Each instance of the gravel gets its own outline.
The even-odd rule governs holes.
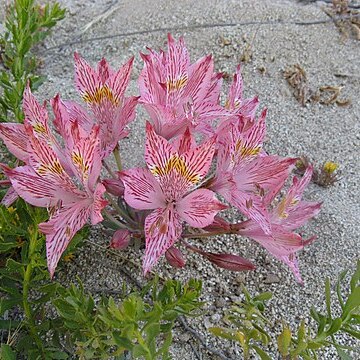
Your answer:
[[[163,47],[166,40],[167,28],[171,28],[174,36],[184,35],[193,61],[207,53],[213,53],[217,70],[233,73],[247,44],[251,43],[252,60],[242,66],[246,96],[258,95],[262,105],[268,108],[266,149],[269,153],[290,156],[306,155],[318,165],[328,160],[340,163],[341,179],[333,186],[325,189],[314,184],[310,185],[305,195],[307,200],[324,202],[319,216],[302,229],[304,236],[317,235],[317,241],[299,254],[300,269],[305,283],[304,287],[299,286],[289,270],[259,246],[249,240],[234,236],[218,237],[197,242],[205,249],[240,254],[257,264],[256,271],[238,274],[216,268],[199,260],[199,255],[188,253],[186,268],[176,271],[161,261],[156,269],[163,276],[184,281],[192,277],[202,278],[204,286],[203,299],[207,305],[207,316],[189,320],[190,324],[204,337],[208,344],[227,353],[230,359],[241,359],[240,348],[232,343],[214,338],[206,330],[209,326],[223,325],[224,309],[234,301],[242,298],[241,285],[245,285],[252,294],[262,291],[273,291],[273,297],[268,306],[274,334],[284,318],[294,328],[302,317],[309,318],[309,306],[324,309],[324,281],[327,276],[334,282],[339,272],[348,267],[353,268],[360,254],[359,239],[359,151],[360,137],[359,116],[360,55],[359,42],[352,38],[344,39],[332,22],[309,25],[293,24],[299,22],[329,21],[329,17],[321,9],[322,3],[301,4],[295,1],[184,0],[180,1],[158,0],[93,1],[63,0],[61,4],[69,9],[67,16],[47,42],[36,51],[43,61],[41,71],[49,77],[36,95],[41,99],[49,99],[59,92],[63,98],[78,98],[73,86],[73,52],[77,51],[93,65],[104,56],[116,68],[131,56],[136,55],[129,93],[137,94],[136,80],[142,67],[139,51],[146,51],[145,46],[156,48]],[[119,269],[120,265],[128,269],[141,282],[141,254],[128,250],[119,254],[139,265],[122,265],[121,260],[90,244],[77,252],[74,262],[58,269],[56,276],[73,282],[78,274],[89,288],[101,288],[118,289],[126,279]],[[306,70],[311,88],[327,85],[342,86],[342,98],[350,98],[351,104],[345,107],[333,105],[309,104],[303,108],[296,100],[282,75],[284,68],[297,62]],[[137,119],[131,126],[131,137],[120,144],[126,168],[142,164],[145,112],[139,108]],[[172,352],[175,359],[196,359],[191,343],[204,359],[216,359],[215,355],[210,354],[179,326],[176,330]],[[92,242],[106,246],[109,241],[98,226],[91,234]],[[337,359],[336,354],[331,349],[322,355],[321,359]],[[195,25],[222,23],[233,24],[228,26],[191,27]],[[87,27],[100,14],[107,11],[109,16]],[[234,212],[228,215],[236,221],[238,214]],[[90,39],[103,36],[113,36],[96,40]]]

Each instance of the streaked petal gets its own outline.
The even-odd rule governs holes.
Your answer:
[[[48,113],[46,109],[46,104],[40,105],[32,93],[28,84],[24,91],[23,100],[23,109],[25,116],[24,120],[24,124],[30,126],[33,130],[34,135],[39,139],[46,142],[50,144],[55,142],[54,138],[50,132],[48,125]]]
[[[263,230],[267,234],[271,234],[271,226],[268,212],[261,199],[257,196],[246,193],[242,191],[237,190],[232,193],[232,197],[230,201],[231,205],[237,207],[243,214],[256,222]]]
[[[120,177],[124,185],[125,189],[124,197],[126,202],[132,207],[139,210],[152,209],[163,207],[166,205],[164,195],[159,185],[150,171],[146,169],[136,168],[121,172]]]
[[[195,184],[202,180],[208,172],[210,168],[215,150],[215,138],[213,137],[197,147],[181,155],[179,159],[183,160],[184,165],[184,169],[180,169],[185,173],[183,175],[188,179],[189,183]]]
[[[113,74],[110,75],[106,83],[112,91],[114,102],[117,103],[121,100],[125,92],[127,86],[129,82],[132,68],[133,60],[134,62],[134,57],[131,57],[122,67],[121,65],[120,69]]]
[[[301,201],[293,210],[289,212],[289,215],[285,218],[281,219],[281,223],[286,229],[290,230],[294,230],[302,226],[310,219],[317,215],[320,211],[322,203],[311,202],[307,202]]]
[[[3,140],[9,151],[19,159],[25,162],[27,161],[28,155],[27,145],[28,143],[28,136],[26,133],[25,128],[23,124],[7,123],[0,123],[0,138]]]
[[[57,183],[53,183],[47,178],[40,176],[29,166],[25,166],[12,169],[9,168],[3,169],[5,173],[11,182],[17,194],[29,203],[35,206],[46,207],[56,206],[60,200],[64,202],[72,201],[71,202],[76,201],[76,194],[70,189],[64,188]]]
[[[2,197],[1,204],[3,205],[7,207],[8,207],[15,202],[18,198],[19,197],[15,190],[13,186],[11,186],[7,191],[3,198]]]
[[[103,209],[108,203],[107,201],[102,198],[102,197],[106,190],[104,186],[104,185],[100,184],[97,184],[95,190],[93,194],[93,202],[91,206],[91,210],[90,214],[91,224],[95,225],[102,221],[103,219],[101,212]]]
[[[230,110],[235,110],[239,108],[242,100],[243,86],[243,82],[241,74],[241,69],[240,65],[238,65],[236,71],[236,73],[234,74],[232,83],[230,87],[228,98],[226,102],[226,107]]]
[[[95,184],[100,174],[101,168],[101,162],[99,144],[100,146],[99,133],[100,129],[98,125],[95,125],[88,137],[80,137],[69,150],[69,162],[71,165],[74,173],[78,179],[85,187],[87,189],[93,190]],[[73,130],[77,125],[76,123],[72,125]]]
[[[78,230],[80,230],[86,223],[90,213],[90,208],[87,203],[77,203],[75,206],[62,208],[56,215],[51,218],[48,222],[39,224],[39,230],[46,235],[46,248],[48,269],[51,277],[53,277],[56,268],[61,256],[67,247],[71,240]]]
[[[174,148],[176,148],[179,155],[180,155],[188,151],[189,151],[196,146],[196,143],[194,138],[191,133],[190,134],[189,128],[186,128],[185,132],[180,136],[176,138],[174,142],[173,143]]]
[[[97,73],[79,54],[75,52],[74,54],[75,66],[75,80],[76,86],[78,90],[83,97],[84,101],[88,102],[98,93],[102,86],[101,80]]]
[[[241,165],[235,168],[234,177],[238,188],[242,191],[263,192],[262,196],[264,196],[266,191],[270,190],[286,180],[296,161],[296,159],[288,158],[283,159],[276,156],[265,156],[263,157],[259,157],[252,161]]]
[[[182,225],[179,216],[171,206],[164,209],[157,209],[147,216],[145,222],[146,248],[143,266],[144,274],[151,270],[151,269],[162,255],[178,240],[181,235],[182,229]]]
[[[168,52],[166,55],[166,79],[167,99],[167,103],[173,106],[176,106],[180,97],[182,96],[185,87],[188,81],[188,69],[190,64],[190,60],[188,52],[185,46],[183,38],[180,38],[178,42],[175,41],[169,33],[168,35]]]
[[[152,174],[157,178],[165,175],[168,171],[169,163],[170,159],[176,157],[177,153],[171,144],[166,140],[162,137],[156,134],[153,128],[149,122],[147,122],[146,127],[146,133],[145,156],[145,160],[148,167]]]
[[[189,78],[188,82],[184,91],[184,98],[190,98],[195,104],[203,101],[207,94],[208,89],[211,85],[211,81],[212,79],[214,66],[212,56],[208,55],[200,59],[195,63],[190,66],[188,70]]]
[[[197,228],[203,228],[213,223],[215,215],[220,211],[225,209],[228,207],[216,199],[216,193],[206,189],[199,189],[192,192],[188,195],[179,201],[176,206],[177,211],[180,217],[190,225]]]

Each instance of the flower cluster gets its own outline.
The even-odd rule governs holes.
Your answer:
[[[23,165],[12,169],[5,165],[0,165],[12,185],[2,202],[8,205],[19,196],[32,205],[48,208],[50,219],[38,227],[46,236],[48,266],[51,277],[63,252],[76,232],[90,219],[92,224],[100,223],[105,215],[118,226],[110,245],[115,248],[125,248],[132,240],[145,239],[146,248],[143,264],[144,273],[150,271],[163,254],[172,266],[182,267],[185,263],[182,253],[173,245],[180,240],[185,247],[198,253],[214,264],[230,270],[249,270],[255,268],[253,264],[237,255],[209,253],[187,243],[186,238],[231,233],[249,237],[262,245],[274,256],[288,265],[300,283],[301,280],[295,253],[314,239],[305,240],[293,231],[319,212],[320,204],[302,201],[301,196],[312,175],[312,169],[310,165],[301,179],[294,177],[292,185],[282,200],[278,197],[297,159],[268,155],[264,149],[266,108],[257,119],[256,114],[259,103],[258,98],[244,99],[242,79],[239,66],[234,77],[225,104],[219,103],[223,74],[215,72],[212,56],[205,56],[192,64],[183,39],[176,41],[169,35],[167,52],[150,50],[141,56],[145,64],[138,81],[140,96],[124,97],[129,82],[133,59],[114,72],[103,58],[95,69],[75,53],[75,83],[85,106],[55,96],[51,103],[54,115],[52,128],[49,124],[46,106],[38,104],[29,87],[25,90],[23,108],[25,115],[24,124],[0,123],[0,136],[11,152],[21,161]],[[119,141],[129,135],[126,127],[135,117],[135,108],[138,103],[145,108],[149,117],[146,123],[145,167],[122,170],[120,165]],[[234,206],[247,220],[234,224],[229,223],[218,214],[229,206]],[[111,170],[106,162],[113,153],[117,161],[118,171]],[[103,164],[112,176],[111,180],[102,178],[101,172]]]

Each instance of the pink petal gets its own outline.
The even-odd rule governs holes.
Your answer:
[[[240,106],[242,99],[243,86],[243,82],[241,74],[241,69],[240,65],[238,65],[235,73],[233,79],[232,83],[230,87],[229,95],[227,100],[226,105],[229,110],[235,110],[240,107]]]
[[[19,159],[25,162],[27,161],[28,155],[27,146],[28,142],[28,138],[23,124],[7,123],[0,123],[0,138],[3,140],[9,151]]]
[[[189,130],[189,128],[186,128],[185,132],[180,136],[176,138],[174,142],[173,143],[174,148],[176,148],[179,155],[180,155],[188,151],[189,151],[196,146],[196,143],[194,138],[191,134]]]
[[[101,80],[99,76],[95,70],[82,58],[81,58],[79,54],[75,52],[74,54],[75,64],[75,80],[76,86],[78,90],[83,97],[84,100],[88,102],[88,98],[95,95],[99,90],[102,86]]]
[[[125,189],[124,197],[126,202],[132,207],[140,210],[160,208],[166,206],[164,195],[159,185],[150,171],[146,169],[137,168],[121,172],[120,177],[124,185]]]
[[[84,130],[90,132],[92,127],[94,123],[94,120],[90,118],[90,117],[86,110],[80,105],[73,101],[65,100],[67,101],[61,101],[61,103],[65,108],[68,114],[69,118],[69,119],[66,123],[70,122],[71,123],[77,122]]]
[[[308,202],[304,202],[302,201],[292,210],[286,218],[280,220],[280,222],[286,229],[290,230],[294,230],[302,226],[310,219],[317,215],[320,211],[322,203]]]
[[[101,212],[105,207],[108,203],[107,201],[102,198],[102,197],[106,190],[104,186],[101,183],[97,184],[95,190],[93,194],[93,201],[91,207],[90,217],[92,226],[93,225],[95,225],[103,221],[103,217],[101,213]]]
[[[7,207],[11,206],[18,198],[18,195],[13,187],[11,186],[8,190],[4,196],[1,201],[1,204]]]
[[[270,190],[286,180],[296,161],[296,159],[288,158],[282,159],[276,156],[266,156],[264,157],[259,157],[252,161],[244,164],[240,164],[234,171],[234,177],[238,189],[242,191],[249,191],[254,192],[264,190]]]
[[[25,115],[24,124],[32,127],[34,134],[37,138],[41,139],[50,143],[54,142],[54,139],[50,132],[48,125],[48,115],[45,103],[41,106],[36,99],[32,93],[28,84],[24,92],[23,99],[23,110]]]
[[[218,73],[213,75],[211,79],[210,84],[206,94],[205,99],[211,103],[215,104],[219,104],[220,94],[223,78],[223,73]]]
[[[62,101],[59,94],[58,94],[50,101],[55,117],[53,123],[56,130],[63,138],[67,138],[67,130],[66,130],[70,121],[70,117],[63,102]]]
[[[218,212],[227,208],[228,207],[216,199],[216,194],[210,190],[204,189],[199,189],[192,192],[188,195],[179,201],[176,206],[177,211],[182,220],[186,221],[189,225],[198,228],[203,228],[213,223],[215,217]]]
[[[271,234],[271,226],[268,212],[263,203],[260,197],[252,195],[237,189],[237,190],[232,193],[232,197],[230,201],[231,205],[237,207],[243,214],[256,222],[266,234]]]
[[[112,75],[111,75],[107,81],[108,86],[109,86],[112,91],[113,95],[115,101],[120,101],[124,94],[127,86],[129,82],[132,68],[133,60],[134,62],[134,57],[133,57],[127,61],[119,70]]]
[[[189,80],[186,86],[184,93],[184,98],[190,98],[196,104],[202,102],[206,96],[208,88],[211,86],[211,82],[213,74],[213,70],[214,66],[211,54],[200,59],[195,63],[190,66],[188,70],[189,74]]]
[[[144,274],[150,271],[161,255],[162,255],[178,240],[181,235],[182,229],[182,225],[179,216],[171,206],[164,209],[157,209],[147,216],[145,222],[146,248],[143,266]]]
[[[102,59],[98,64],[97,72],[102,84],[105,84],[107,80],[108,80],[112,73],[112,71],[108,63],[105,58],[102,58]]]
[[[304,242],[300,235],[288,231],[277,225],[273,225],[272,229],[273,231],[273,236],[267,235],[255,224],[250,221],[237,233],[251,238],[258,242],[263,246],[275,257],[290,267],[299,283],[303,284],[298,266],[295,253],[300,250],[313,239]]]
[[[69,162],[71,165],[74,173],[80,182],[84,185],[86,189],[93,190],[101,170],[101,162],[99,144],[100,146],[99,133],[99,126],[95,125],[90,134],[86,137],[81,137],[70,147],[68,157],[69,155]],[[76,132],[76,122],[72,128]]]
[[[167,102],[173,106],[176,106],[180,97],[182,96],[185,87],[188,81],[188,69],[190,64],[190,60],[188,52],[185,46],[183,38],[179,39],[177,44],[170,34],[168,34],[168,52],[166,56],[166,74]]]
[[[176,157],[177,153],[171,144],[162,137],[156,134],[153,128],[149,122],[147,122],[146,127],[146,135],[145,156],[145,160],[148,167],[152,174],[157,178],[165,175],[168,171],[169,162],[171,158]]]
[[[127,136],[127,132],[125,130],[126,125],[127,125],[135,119],[135,109],[138,102],[138,97],[132,96],[134,97],[125,98],[124,103],[122,107],[119,112],[118,116],[114,119],[114,123],[112,132],[112,136],[113,140],[110,146],[112,152],[119,140]]]
[[[139,77],[138,83],[142,102],[156,104],[165,104],[165,96],[166,90],[159,84],[165,81],[165,64],[162,64],[159,58],[154,51],[150,55],[140,54],[145,62],[144,67]]]
[[[197,147],[181,155],[180,159],[184,161],[184,174],[190,183],[195,184],[205,177],[208,172],[210,168],[215,150],[215,137],[209,140]]]
[[[3,169],[5,173],[11,182],[17,194],[27,202],[35,206],[46,207],[56,206],[61,199],[63,202],[76,201],[76,192],[74,195],[73,189],[64,188],[57,183],[52,182],[48,179],[40,176],[29,166],[25,166],[12,169],[9,168]]]
[[[37,174],[51,182],[56,186],[73,191],[77,190],[68,174],[66,172],[59,158],[56,153],[50,145],[45,141],[41,139],[41,140],[31,135],[31,131],[30,129],[29,138],[29,143],[28,147],[29,153],[28,164],[35,170]]]
[[[48,268],[50,273],[50,277],[53,277],[56,267],[61,256],[67,247],[71,240],[78,230],[80,230],[86,223],[90,213],[90,207],[86,206],[86,203],[78,203],[71,207],[67,207],[63,208],[47,222],[39,224],[39,230],[46,234],[46,248]]]

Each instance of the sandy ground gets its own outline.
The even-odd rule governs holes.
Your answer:
[[[234,300],[241,298],[240,284],[244,283],[252,294],[261,291],[272,291],[274,296],[270,303],[269,313],[274,323],[274,333],[283,318],[295,326],[303,316],[308,318],[308,310],[311,304],[324,309],[324,282],[327,275],[334,281],[340,271],[354,265],[360,254],[359,239],[359,154],[360,130],[359,125],[360,43],[353,39],[344,40],[332,22],[308,25],[295,24],[301,22],[315,22],[329,19],[318,2],[306,5],[293,1],[186,0],[176,1],[156,0],[93,1],[67,0],[61,2],[70,11],[53,35],[37,52],[43,61],[42,71],[49,79],[38,91],[39,98],[50,98],[59,92],[66,98],[78,98],[73,86],[73,52],[77,51],[93,65],[104,56],[115,68],[135,54],[135,64],[129,93],[137,94],[136,81],[143,63],[138,54],[148,46],[155,48],[163,47],[170,28],[174,36],[184,35],[193,61],[205,54],[212,53],[218,71],[233,72],[246,46],[246,39],[252,43],[252,60],[242,66],[246,96],[258,95],[262,105],[268,107],[266,151],[284,156],[306,155],[316,163],[332,160],[340,164],[341,180],[333,186],[326,189],[311,183],[306,193],[306,199],[323,202],[321,214],[301,231],[306,236],[317,234],[318,240],[299,254],[300,267],[305,283],[304,287],[299,286],[290,272],[263,249],[246,239],[231,236],[202,241],[201,245],[213,251],[225,251],[240,254],[257,263],[257,269],[250,273],[238,274],[220,270],[199,261],[197,256],[189,254],[186,268],[176,272],[163,262],[157,268],[162,275],[183,280],[192,277],[202,278],[204,283],[204,299],[208,304],[208,313],[202,318],[192,320],[190,324],[205,337],[208,344],[225,352],[229,359],[241,359],[239,349],[233,344],[217,340],[206,332],[207,326],[222,325],[223,310]],[[120,265],[120,260],[93,245],[88,245],[78,252],[74,262],[56,273],[58,277],[73,281],[78,274],[88,287],[115,289],[121,285],[123,278],[118,266],[124,266],[142,281],[141,270],[130,265]],[[351,99],[351,105],[344,107],[313,104],[303,107],[297,102],[283,77],[283,71],[287,66],[298,63],[307,71],[310,88],[328,85],[342,86],[342,97]],[[139,108],[136,122],[131,125],[131,136],[121,144],[125,167],[142,164],[145,113]],[[179,326],[172,349],[174,359],[197,359],[190,343],[196,348],[202,359],[217,359]],[[109,242],[99,229],[93,232],[92,240],[105,246]],[[129,251],[121,254],[140,264],[140,256]],[[323,355],[323,359],[337,359],[336,355],[330,351]],[[204,24],[225,24],[233,25],[203,27]],[[97,16],[106,13],[106,18],[96,21]],[[229,44],[225,46],[222,39],[227,39]]]

